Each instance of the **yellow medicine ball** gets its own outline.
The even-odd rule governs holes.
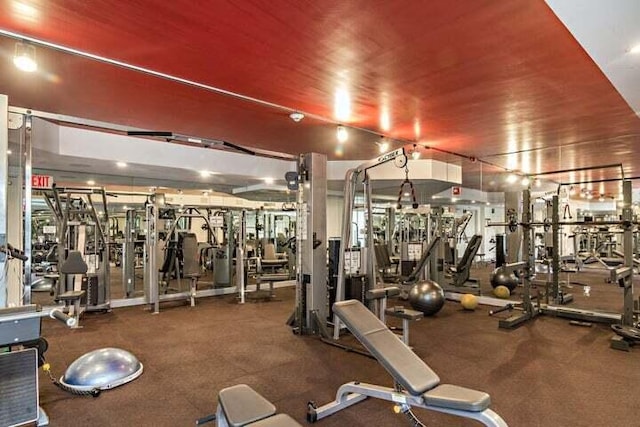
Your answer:
[[[509,289],[505,286],[500,285],[502,286],[497,286],[493,291],[494,294],[497,298],[506,299],[510,297],[510,293]]]
[[[475,310],[476,307],[477,309],[478,303],[478,299],[475,295],[471,294],[464,294],[461,298],[460,302],[462,306],[465,310]]]

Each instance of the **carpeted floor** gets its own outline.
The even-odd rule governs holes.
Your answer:
[[[293,288],[277,289],[278,301],[238,305],[232,296],[201,299],[194,308],[179,304],[163,304],[161,313],[153,316],[142,307],[117,309],[110,313],[85,315],[83,330],[70,330],[51,320],[44,320],[43,333],[51,343],[47,356],[58,376],[76,358],[93,349],[111,346],[131,350],[145,365],[145,373],[134,382],[103,393],[99,398],[75,397],[56,388],[41,374],[41,403],[50,416],[52,426],[88,425],[95,426],[190,426],[198,418],[213,412],[218,390],[229,385],[247,383],[275,403],[280,412],[286,412],[304,424],[307,401],[314,400],[321,405],[332,399],[338,386],[351,379],[392,386],[391,378],[375,360],[326,345],[315,338],[294,336],[285,324],[293,308]],[[473,312],[465,312],[455,303],[447,302],[441,313],[412,325],[411,336],[415,352],[435,370],[444,382],[487,391],[492,395],[492,407],[512,426],[639,426],[636,404],[640,393],[640,348],[628,353],[610,350],[608,340],[611,334],[606,326],[595,325],[589,328],[570,326],[566,320],[542,316],[513,331],[498,330],[496,318],[489,317],[484,306]],[[388,402],[369,400],[318,422],[318,426],[401,426],[409,424],[402,416],[394,414]],[[429,426],[472,426],[475,422],[416,409],[416,414]]]

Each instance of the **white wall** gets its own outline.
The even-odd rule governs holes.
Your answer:
[[[341,235],[342,219],[344,200],[342,197],[328,196],[326,202],[327,239],[334,238],[339,238]]]

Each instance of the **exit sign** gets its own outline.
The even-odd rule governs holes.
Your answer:
[[[31,181],[33,190],[34,189],[49,189],[53,188],[53,178],[52,176],[40,175],[32,175],[32,179]]]
[[[460,186],[453,186],[452,189],[452,196],[461,196],[461,190],[462,190]]]

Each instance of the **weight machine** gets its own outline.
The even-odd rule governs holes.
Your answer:
[[[208,283],[212,288],[232,286],[235,240],[234,233],[233,212],[214,207],[200,206],[177,207],[165,205],[163,194],[154,194],[146,206],[146,214],[147,232],[145,246],[146,259],[144,264],[145,294],[146,302],[151,306],[154,313],[159,313],[159,302],[164,301],[187,299],[193,307],[196,297],[215,295],[215,289],[198,291],[197,286],[198,280],[204,267],[213,270],[213,282]],[[197,238],[192,232],[191,224],[193,219],[203,220],[202,228],[207,232],[208,244],[198,247]],[[169,282],[174,275],[178,284],[177,292],[169,293]],[[181,291],[181,280],[187,276],[190,282],[189,291]],[[220,229],[226,237],[223,242],[219,242],[217,235]]]
[[[109,221],[105,188],[87,188],[59,187],[55,186],[50,190],[43,190],[44,200],[53,213],[57,227],[58,255],[58,266],[62,265],[71,251],[78,251],[88,267],[87,274],[68,277],[64,272],[60,272],[54,292],[54,301],[64,301],[74,306],[79,297],[80,311],[110,311],[110,268],[109,239],[105,231]],[[96,205],[102,206],[99,214]]]

